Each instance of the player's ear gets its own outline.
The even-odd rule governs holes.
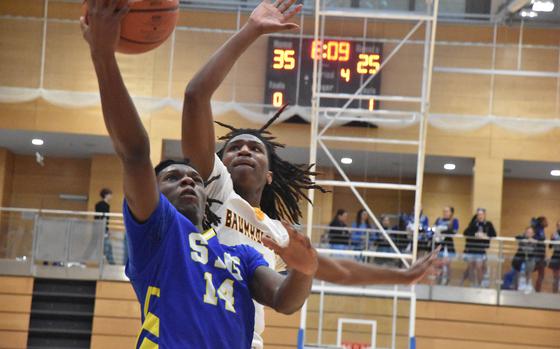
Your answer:
[[[267,183],[269,186],[272,182],[273,178],[273,172],[269,171],[268,170],[266,176]]]

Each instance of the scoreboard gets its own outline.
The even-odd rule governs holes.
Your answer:
[[[278,107],[286,103],[292,105],[311,106],[312,90],[313,60],[322,60],[322,70],[321,91],[327,93],[335,93],[354,94],[365,81],[379,70],[382,60],[382,44],[378,43],[346,40],[334,40],[316,41],[312,39],[302,38],[270,37],[268,45],[265,100],[263,104]],[[361,93],[365,95],[380,95],[381,74],[377,74]],[[378,101],[372,98],[369,100],[353,101],[349,108],[359,108],[373,110],[378,108]],[[348,99],[330,99],[322,98],[321,107],[342,107]]]

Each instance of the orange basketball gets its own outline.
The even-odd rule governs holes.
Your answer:
[[[179,0],[128,0],[130,11],[122,20],[121,25],[121,29],[120,40],[117,47],[117,52],[129,54],[136,54],[143,53],[158,47],[171,35],[178,21],[179,9]],[[84,16],[87,20],[87,2],[84,2],[83,8]],[[121,4],[125,4],[127,0],[121,0]]]

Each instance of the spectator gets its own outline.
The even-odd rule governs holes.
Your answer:
[[[398,244],[401,251],[409,253],[412,251],[412,237],[414,230],[414,212],[409,215],[403,214],[400,219],[399,230],[407,231],[408,235],[399,235]],[[420,220],[418,236],[418,255],[421,256],[431,251],[431,238],[429,226],[429,218],[420,211]]]
[[[351,239],[352,245],[355,250],[362,250],[366,249],[366,242],[368,239],[368,234],[372,234],[366,230],[371,229],[371,225],[369,221],[369,216],[365,209],[361,209],[357,212],[356,221],[352,224],[352,228],[357,229],[364,229],[362,230],[356,230],[352,231],[351,235]]]
[[[535,285],[535,291],[540,292],[542,288],[542,283],[543,283],[546,264],[545,253],[546,255],[546,246],[542,241],[546,240],[545,230],[548,226],[548,222],[547,217],[542,216],[531,220],[531,224],[535,230],[535,234],[534,239],[542,242],[537,244],[535,254],[535,267],[533,271],[537,271],[537,279]]]
[[[373,237],[376,241],[376,251],[386,253],[395,253],[394,249],[391,246],[387,240],[381,232],[379,232],[370,236],[370,240]],[[398,236],[392,231],[399,227],[391,227],[391,222],[390,218],[386,215],[382,215],[380,221],[382,228],[386,231],[388,235],[397,246],[400,249],[398,245]],[[386,264],[394,266],[399,266],[399,261],[394,258],[376,257],[375,262],[379,264]]]
[[[492,223],[486,219],[486,209],[478,208],[477,212],[464,232],[466,239],[466,243],[464,252],[466,261],[469,263],[463,275],[462,285],[467,278],[471,281],[471,286],[480,287],[483,278],[486,271],[486,251],[489,247],[490,243],[490,239],[497,236],[496,232]]]
[[[103,188],[100,192],[101,200],[95,204],[95,213],[102,213],[103,215],[96,216],[95,219],[105,219],[104,248],[104,254],[106,259],[109,264],[113,265],[115,264],[112,247],[110,240],[109,231],[109,218],[106,214],[110,213],[110,202],[112,198],[112,191],[107,188]]]
[[[514,279],[514,289],[524,290],[530,292],[532,288],[531,280],[531,276],[536,264],[536,254],[538,246],[537,241],[534,239],[535,235],[535,229],[532,227],[527,227],[524,233],[516,237],[518,241],[518,249],[512,261],[512,269],[514,269],[516,273]],[[521,286],[519,281],[522,277],[525,281]]]
[[[550,245],[550,248],[554,251],[550,260],[549,267],[553,272],[553,293],[559,293],[560,275],[560,245],[558,244]],[[550,240],[560,242],[560,221],[558,221],[556,227],[556,231],[552,235]]]
[[[434,239],[434,249],[441,245],[440,257],[443,257],[442,273],[438,277],[438,283],[440,284],[447,285],[451,278],[451,261],[455,256],[455,250],[453,237],[449,235],[455,235],[459,230],[459,221],[454,216],[455,211],[453,206],[448,206],[443,209],[442,217],[436,219],[435,223],[433,239]]]
[[[335,216],[328,226],[332,228],[327,232],[330,248],[335,249],[348,249],[350,238],[349,232],[345,229],[347,226],[348,213],[343,209],[338,209]]]

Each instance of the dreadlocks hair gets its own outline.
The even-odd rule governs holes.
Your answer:
[[[275,138],[267,129],[277,120],[288,105],[286,104],[280,108],[268,122],[259,129],[243,128],[238,128],[216,121],[217,124],[230,130],[230,132],[218,139],[224,142],[224,146],[217,153],[220,158],[222,158],[224,150],[228,143],[234,138],[240,135],[245,134],[253,135],[261,140],[266,147],[269,164],[269,169],[273,174],[272,183],[265,185],[261,198],[260,206],[263,212],[273,219],[285,219],[293,223],[298,223],[302,214],[298,204],[301,198],[311,203],[311,201],[305,192],[309,189],[316,189],[324,193],[328,192],[311,180],[310,176],[314,176],[318,174],[310,170],[313,165],[295,165],[279,157],[277,153],[277,148],[284,148],[285,145],[278,143]]]
[[[210,209],[211,205],[215,203],[222,204],[222,202],[218,200],[207,198],[205,206],[205,212],[202,223],[202,227],[206,230],[211,228],[212,226],[216,226],[220,224],[221,219]],[[166,168],[173,165],[185,165],[194,168],[189,159],[186,158],[182,160],[175,160],[169,159],[161,161],[154,169],[156,176],[158,175]],[[212,181],[216,180],[219,176],[218,176],[211,179],[204,183],[205,187],[209,185]]]

